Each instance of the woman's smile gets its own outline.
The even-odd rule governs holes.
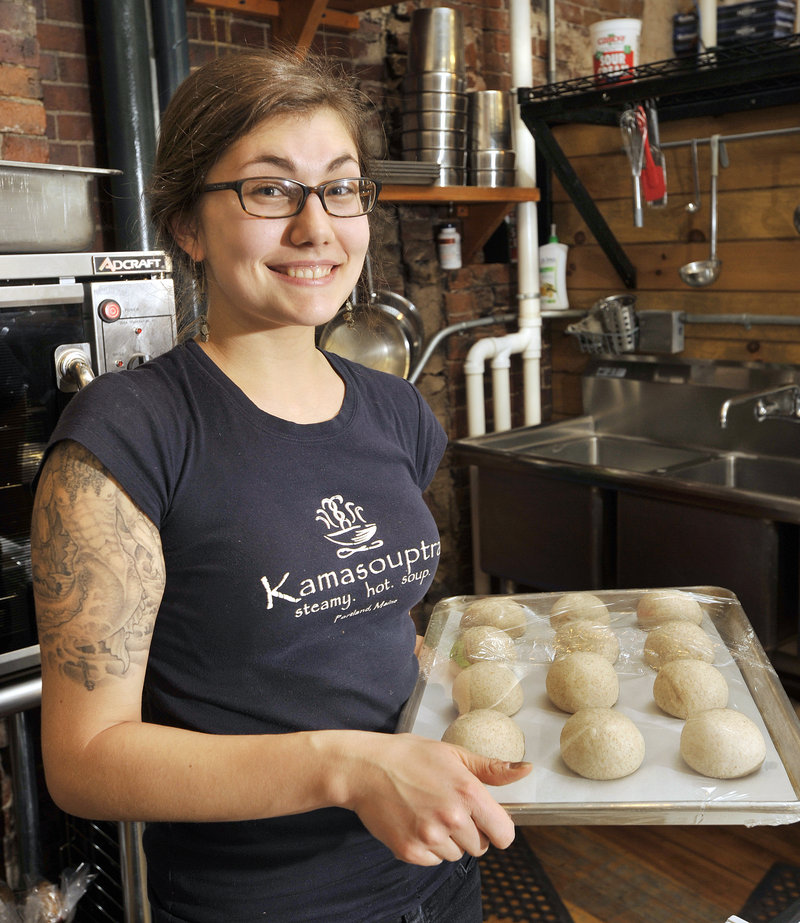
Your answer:
[[[304,281],[321,281],[329,279],[336,267],[332,265],[308,264],[301,265],[273,266],[269,268],[274,272],[283,274],[293,279]]]

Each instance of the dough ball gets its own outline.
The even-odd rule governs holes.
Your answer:
[[[505,597],[496,597],[477,600],[469,605],[463,613],[460,624],[463,629],[478,626],[485,625],[505,631],[513,638],[518,638],[524,635],[527,623],[526,611],[520,603],[513,599]]]
[[[555,655],[559,658],[578,651],[592,652],[599,654],[613,664],[617,661],[620,651],[619,640],[611,629],[607,626],[578,621],[566,624],[557,630],[554,641]]]
[[[752,720],[740,712],[726,708],[714,708],[691,715],[687,720],[682,731],[680,741],[680,753],[687,764],[699,774],[713,778],[728,779],[747,775],[760,767],[766,757],[766,745],[762,733]]]
[[[660,589],[647,592],[641,597],[637,606],[637,619],[640,627],[647,629],[655,628],[670,621],[679,620],[686,620],[695,624],[700,625],[702,621],[703,611],[697,600],[687,593],[679,590]]]
[[[712,640],[699,625],[685,620],[671,621],[649,632],[644,645],[643,655],[645,662],[655,670],[659,670],[665,663],[675,660],[698,660],[713,663],[715,654]]]
[[[680,659],[665,663],[657,674],[653,687],[653,694],[656,704],[664,711],[672,716],[684,719],[696,712],[712,708],[725,708],[728,702],[728,685],[720,671],[706,661]]]
[[[523,703],[523,691],[518,677],[510,667],[500,661],[481,661],[471,665],[459,673],[453,681],[452,692],[453,701],[460,715],[478,709],[493,709],[510,716],[519,711]]]
[[[550,624],[555,629],[571,622],[580,621],[586,621],[593,624],[608,625],[610,620],[608,610],[604,603],[596,596],[587,592],[571,592],[563,595],[553,604],[550,614]]]
[[[455,642],[451,655],[462,668],[479,661],[496,660],[513,660],[517,657],[513,640],[505,631],[487,626],[476,626],[465,630]]]
[[[581,709],[566,720],[560,736],[560,752],[565,763],[574,773],[593,780],[609,780],[625,777],[638,769],[644,760],[645,744],[643,736],[631,719],[622,713],[609,708],[592,707]]]
[[[546,678],[546,691],[553,704],[563,711],[573,713],[583,708],[592,707],[611,707],[616,703],[619,693],[619,681],[613,666],[602,655],[591,652],[575,652],[553,662],[548,671]]]
[[[453,721],[445,731],[442,740],[462,747],[483,756],[513,762],[519,761],[524,757],[525,745],[523,733],[513,719],[493,709],[478,709],[462,715]]]

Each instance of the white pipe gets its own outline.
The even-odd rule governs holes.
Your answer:
[[[510,397],[510,355],[522,353],[525,424],[535,425],[541,422],[540,358],[541,354],[541,315],[538,249],[537,209],[535,203],[519,203],[516,209],[517,226],[519,330],[505,337],[478,340],[468,352],[465,368],[469,436],[481,435],[486,432],[484,382],[485,361],[492,358],[494,429],[511,428]],[[513,102],[511,106],[512,135],[516,154],[516,185],[526,187],[536,187],[535,139],[522,120],[516,91],[533,85],[531,0],[510,0],[511,70]],[[473,467],[470,472],[472,503],[472,520],[474,592],[481,595],[489,592],[488,576],[480,569],[479,527],[479,499],[477,487],[477,470]]]
[[[514,333],[501,337],[486,337],[475,342],[468,352],[464,366],[467,396],[468,436],[482,435],[486,432],[484,383],[485,363],[491,359],[493,371],[509,368],[511,354],[521,354],[523,361],[523,385],[525,389],[525,425],[535,425],[539,420],[532,420],[532,409],[528,402],[529,395],[533,395],[534,400],[533,409],[538,408],[540,403],[539,376],[541,351],[541,317],[529,317],[521,328]],[[494,394],[495,420],[494,428],[498,430],[510,428],[510,419],[505,426],[498,421],[496,409],[505,407],[510,401],[507,384],[503,395]],[[503,388],[508,375],[494,375],[494,385]],[[501,409],[502,420],[507,419]]]
[[[511,428],[511,408],[510,361],[512,336],[501,341],[499,350],[492,362],[492,383],[494,430],[506,430]]]
[[[469,351],[465,365],[467,384],[467,411],[470,436],[486,432],[483,385],[484,367],[487,359],[495,359],[493,377],[494,429],[510,428],[510,377],[507,366],[511,354],[523,353],[524,421],[526,425],[535,425],[541,422],[540,360],[541,356],[541,309],[539,291],[537,204],[529,202],[517,205],[518,289],[519,331],[501,339],[491,338],[477,341]],[[536,179],[534,138],[522,120],[519,106],[516,102],[516,88],[532,86],[533,80],[531,39],[532,31],[530,0],[510,0],[511,62],[514,103],[511,108],[516,164],[516,181],[518,186],[535,186]]]

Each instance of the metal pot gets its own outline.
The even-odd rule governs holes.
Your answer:
[[[368,302],[353,303],[353,326],[348,326],[346,312],[341,310],[323,329],[319,339],[319,347],[372,368],[402,377],[407,378],[422,346],[424,330],[421,318],[414,304],[402,295],[386,290],[374,291],[370,264],[368,256],[365,265],[370,293]]]
[[[8,161],[0,161],[0,209],[3,219],[0,229],[0,253],[78,252],[89,249],[95,237],[95,223],[93,211],[93,180],[98,176],[120,175],[118,170]]]

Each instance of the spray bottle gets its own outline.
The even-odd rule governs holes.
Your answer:
[[[555,223],[551,227],[551,235],[548,243],[539,248],[540,293],[542,310],[567,309],[568,305],[566,282],[567,254],[568,247],[558,241]]]

